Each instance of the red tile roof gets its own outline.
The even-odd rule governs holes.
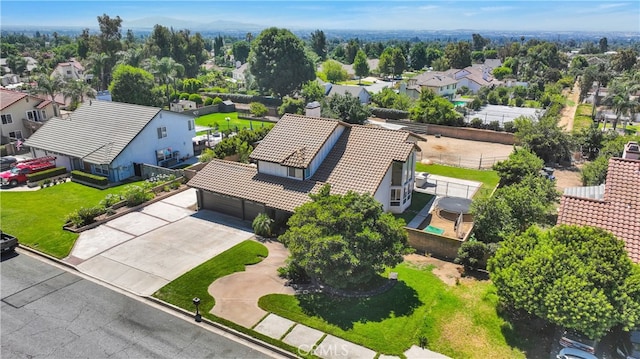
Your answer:
[[[564,195],[561,199],[558,220],[558,224],[569,224],[595,226],[609,231],[625,242],[625,247],[631,259],[636,263],[640,263],[640,160],[636,160],[617,158],[611,158],[609,161],[608,172],[605,184],[605,192],[603,200],[587,199]]]
[[[3,110],[9,107],[13,104],[29,95],[21,92],[8,90],[4,89],[0,89],[0,110]]]

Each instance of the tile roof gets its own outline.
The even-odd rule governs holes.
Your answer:
[[[640,264],[640,160],[635,160],[619,158],[610,158],[608,172],[606,180],[604,198],[601,200],[581,198],[564,195],[561,199],[557,224],[565,224],[586,225],[599,227],[609,231],[625,242],[625,247],[631,259]]]
[[[317,192],[324,184],[311,181],[303,181],[258,173],[255,166],[234,162],[214,159],[201,170],[188,182],[189,186],[244,199],[264,204],[269,207],[291,212],[297,207],[309,201],[309,194]],[[234,185],[229,185],[231,180]]]
[[[143,106],[124,103],[93,100],[83,104],[66,119],[53,118],[48,121],[24,143],[28,146],[83,159],[88,162],[98,164],[109,164],[161,110],[160,108]]]
[[[310,200],[308,194],[317,192],[324,183],[331,183],[332,193],[344,194],[351,190],[360,193],[375,194],[393,161],[406,161],[408,157],[415,147],[413,134],[409,132],[357,125],[347,125],[336,143],[314,174],[307,180],[297,180],[258,173],[256,167],[223,161],[212,161],[188,183],[192,187],[262,203],[268,206],[292,212],[298,206]],[[308,160],[310,149],[321,146],[329,136],[328,129],[334,129],[344,123],[333,120],[296,115],[285,115],[256,148],[251,156],[253,158],[280,158],[282,154],[289,154],[277,163],[285,162],[298,164]],[[273,151],[277,155],[269,156],[268,151]],[[304,142],[313,144],[304,148]],[[234,186],[229,186],[229,181],[233,181]],[[317,139],[312,141],[315,132]],[[253,156],[258,151],[260,156]]]
[[[268,134],[253,151],[250,157],[254,160],[261,160],[299,168],[307,168],[313,159],[335,129],[339,126],[348,124],[335,120],[329,119],[290,114],[285,114]]]
[[[352,96],[357,97],[359,98],[361,93],[367,90],[362,87],[358,86],[336,85],[332,85],[330,90],[329,91],[328,96],[332,96],[336,94],[343,95],[347,93],[351,94]]]
[[[8,90],[4,89],[0,89],[0,110],[3,110],[9,107],[18,101],[29,95],[21,92]]]

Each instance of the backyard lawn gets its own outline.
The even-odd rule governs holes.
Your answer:
[[[68,255],[77,238],[78,234],[62,230],[67,215],[73,211],[82,207],[89,207],[97,205],[107,194],[121,192],[123,186],[113,187],[105,190],[101,190],[72,182],[68,182],[34,191],[2,191],[2,199],[0,203],[0,216],[2,230],[17,237],[21,245],[25,245],[58,258],[63,258]]]
[[[335,298],[321,294],[302,294],[297,296],[273,294],[260,298],[259,305],[262,309],[365,346],[384,354],[399,355],[413,345],[418,345],[420,336],[427,338],[428,348],[454,358],[525,358],[527,349],[541,346],[534,333],[514,333],[514,328],[496,313],[497,298],[494,287],[489,281],[463,280],[457,286],[449,287],[432,273],[433,267],[419,267],[411,263],[404,262],[392,270],[398,273],[399,283],[387,292],[370,298],[358,299]]]
[[[572,131],[576,133],[583,129],[587,129],[594,123],[591,117],[592,107],[590,104],[581,104],[577,106],[574,118],[573,130]]]
[[[476,196],[482,197],[489,196],[500,180],[496,171],[490,170],[477,170],[434,164],[428,165],[420,163],[416,163],[416,172],[427,172],[432,174],[456,178],[466,180],[481,182],[483,184],[476,194]]]
[[[231,129],[235,131],[236,126],[239,129],[247,128],[270,127],[274,126],[274,123],[265,121],[260,121],[240,119],[239,120],[237,111],[230,113],[214,113],[201,116],[196,118],[195,122],[197,126],[209,127],[213,128],[217,125],[219,130],[224,130]],[[230,120],[227,124],[226,117],[230,118]],[[206,134],[204,132],[197,134]]]

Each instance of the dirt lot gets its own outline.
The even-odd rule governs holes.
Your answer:
[[[505,160],[513,150],[513,146],[501,144],[444,137],[437,138],[432,135],[423,135],[429,141],[425,142],[419,142],[418,144],[422,151],[422,160],[429,160],[435,163],[439,163],[469,168],[489,168],[497,161]]]

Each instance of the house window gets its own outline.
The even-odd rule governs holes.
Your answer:
[[[35,110],[31,110],[26,112],[28,120],[33,121],[40,122],[44,120],[44,115],[43,111]]]
[[[188,120],[188,130],[190,131],[194,129],[194,125],[193,120]]]
[[[393,206],[400,206],[400,202],[402,198],[402,190],[400,189],[391,189],[390,201],[390,205]]]
[[[392,167],[392,174],[391,185],[394,186],[400,186],[402,183],[402,177],[403,163],[401,162],[395,162],[394,160]]]
[[[2,117],[1,118],[2,124],[11,124],[12,122],[12,118],[11,114],[4,114],[0,116]]]
[[[21,131],[15,131],[13,132],[9,132],[9,138],[16,139],[23,139]]]
[[[167,131],[165,126],[157,128],[158,136],[159,139],[167,137]]]
[[[97,174],[108,177],[109,173],[109,169],[108,165],[94,165],[94,172]]]
[[[288,171],[288,177],[296,178],[299,179],[303,179],[303,170],[299,168],[289,167],[287,167]]]

